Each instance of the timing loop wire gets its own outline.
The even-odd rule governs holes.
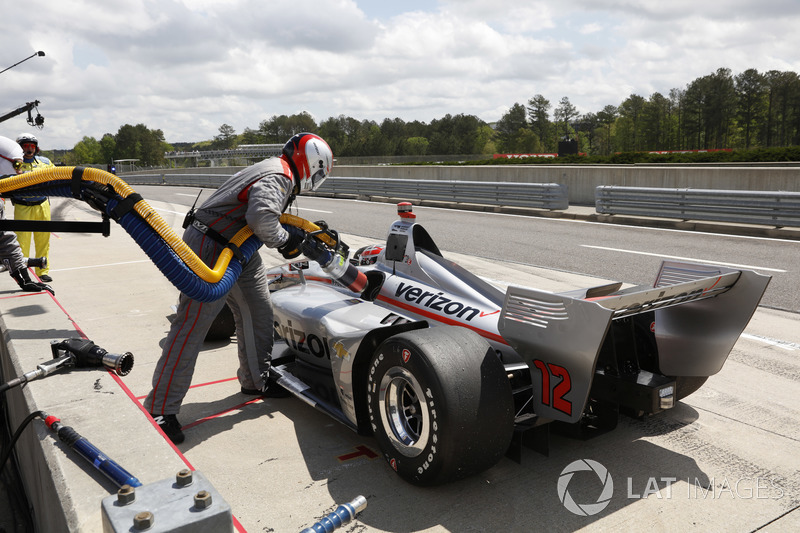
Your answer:
[[[166,222],[143,198],[134,204],[133,209],[165,242],[194,274],[204,281],[214,284],[222,279],[234,254],[230,247],[224,247],[213,268],[208,267],[194,252],[172,229]],[[55,181],[71,181],[76,167],[47,167],[11,177],[0,179],[0,196],[29,187],[46,184]],[[99,169],[87,167],[83,169],[80,180],[111,187],[123,200],[136,192],[126,183],[115,175]],[[319,226],[305,219],[289,214],[281,214],[280,223],[297,227],[307,232],[319,231]],[[237,248],[241,247],[244,242],[255,234],[249,226],[245,226],[230,239],[229,243]],[[322,234],[318,236],[329,245],[336,245],[329,236]]]

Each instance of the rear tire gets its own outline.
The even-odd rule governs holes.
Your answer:
[[[511,386],[502,363],[486,341],[473,331],[461,327],[443,326],[401,333],[389,338],[378,347],[370,363],[367,396],[370,423],[379,445],[387,461],[402,478],[416,485],[435,485],[472,475],[493,466],[501,459],[509,445],[513,434],[514,416]]]

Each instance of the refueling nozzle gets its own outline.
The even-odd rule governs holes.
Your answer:
[[[116,354],[110,353],[98,346],[93,342],[87,339],[77,338],[72,338],[60,342],[56,341],[51,342],[51,348],[54,359],[65,354],[71,354],[75,360],[75,366],[80,367],[93,367],[104,366],[109,369],[113,370],[120,376],[124,376],[131,372],[134,362],[133,355],[130,351],[123,354]]]

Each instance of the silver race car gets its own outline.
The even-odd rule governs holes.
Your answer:
[[[274,377],[285,389],[361,434],[374,436],[389,465],[404,479],[418,485],[438,484],[476,473],[492,466],[506,454],[519,458],[522,443],[543,451],[551,429],[585,436],[615,428],[620,411],[638,417],[662,412],[700,387],[708,377],[719,371],[757,306],[771,278],[752,271],[670,261],[663,262],[652,286],[623,288],[620,282],[559,293],[512,285],[504,288],[473,274],[444,257],[430,235],[414,217],[409,203],[398,204],[399,219],[390,226],[386,242],[359,249],[347,262],[348,251],[324,225],[314,237],[327,236],[328,257],[338,257],[339,271],[330,267],[335,261],[297,261],[269,271],[275,319]]]

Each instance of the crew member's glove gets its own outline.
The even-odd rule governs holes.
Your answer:
[[[12,277],[18,284],[23,291],[30,292],[40,292],[45,290],[50,292],[53,296],[55,294],[53,288],[46,284],[39,282],[33,282],[30,277],[26,268],[21,269],[10,272]]]
[[[277,251],[282,254],[283,257],[287,259],[293,259],[301,254],[300,244],[304,241],[306,233],[301,229],[288,224],[283,226],[288,233],[288,239],[284,244],[277,248]]]
[[[324,267],[331,261],[331,254],[321,242],[316,238],[310,235],[302,241],[300,248],[303,254],[309,259],[317,262]]]

